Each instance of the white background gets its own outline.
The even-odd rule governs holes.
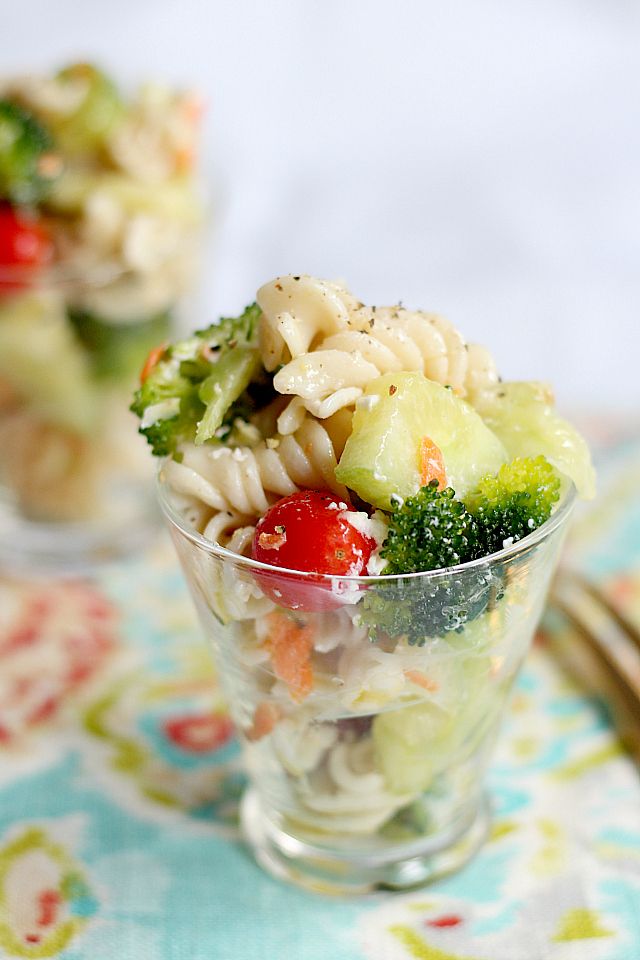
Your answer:
[[[74,59],[95,59],[128,83],[155,76],[200,88],[208,102],[206,164],[217,202],[215,250],[207,265],[204,323],[220,311],[238,311],[260,283],[281,272],[305,272],[346,280],[358,296],[369,303],[403,302],[445,313],[470,338],[492,347],[505,378],[544,378],[555,383],[561,407],[640,410],[640,5],[634,0],[256,0],[221,3],[199,0],[0,0],[0,30],[3,72],[57,66]]]

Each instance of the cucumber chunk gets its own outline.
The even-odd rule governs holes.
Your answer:
[[[63,304],[57,296],[42,293],[13,298],[3,303],[0,309],[0,378],[5,379],[23,400],[46,421],[83,432],[89,432],[94,425],[96,410],[96,392],[92,383],[89,361],[68,323]]]
[[[581,496],[590,500],[595,494],[595,474],[589,450],[585,440],[574,427],[557,414],[554,408],[551,390],[543,382],[502,382],[489,391],[485,391],[475,407],[486,424],[502,441],[510,458],[544,455],[554,467],[572,480]]]
[[[76,63],[59,72],[58,79],[61,83],[83,84],[86,91],[77,109],[69,115],[53,119],[52,124],[56,139],[66,154],[83,154],[99,148],[124,113],[124,104],[113,82],[101,71],[91,64]]]
[[[471,406],[448,389],[416,373],[399,372],[387,374],[373,381],[356,407],[352,430],[336,470],[337,479],[375,507],[389,510],[393,495],[404,499],[415,494],[423,484],[421,473],[421,450],[426,437],[441,451],[446,473],[446,480],[460,498],[473,488],[482,476],[495,473],[507,458],[504,447]]]
[[[399,794],[416,794],[427,788],[437,771],[441,768],[449,753],[451,741],[455,727],[455,713],[449,713],[432,702],[405,707],[401,709],[379,714],[373,720],[372,733],[376,763],[383,774],[388,788],[391,792]]]

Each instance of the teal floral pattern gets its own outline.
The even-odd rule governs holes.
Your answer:
[[[257,869],[238,838],[237,808],[244,781],[233,732],[209,656],[169,544],[164,540],[143,557],[104,571],[97,582],[67,582],[54,586],[0,582],[0,959],[53,957],[65,960],[259,960],[291,956],[303,960],[640,960],[640,779],[617,740],[601,704],[574,686],[549,654],[553,621],[547,621],[518,682],[489,776],[494,815],[491,840],[463,871],[419,893],[354,901],[324,899],[284,886]],[[615,491],[579,520],[567,555],[606,588],[615,602],[640,621],[640,456],[629,444],[610,456],[602,488]]]

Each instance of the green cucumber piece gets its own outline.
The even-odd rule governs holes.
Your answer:
[[[32,410],[49,422],[83,432],[89,432],[95,424],[97,397],[91,374],[88,358],[69,324],[62,304],[58,297],[44,294],[29,294],[4,301],[0,307],[0,378],[5,379]]]
[[[373,381],[356,407],[351,434],[347,441],[336,472],[336,478],[373,506],[389,510],[394,496],[404,499],[415,494],[421,485],[420,454],[422,440],[427,436],[442,452],[448,483],[460,498],[473,488],[482,476],[495,473],[507,458],[503,445],[471,406],[447,388],[426,378],[420,373],[399,372],[387,374]]]
[[[236,346],[224,354],[213,367],[213,371],[200,386],[198,396],[206,406],[206,410],[198,424],[195,439],[195,444],[201,444],[214,437],[216,430],[221,426],[224,417],[231,404],[241,396],[261,368],[260,353],[254,348]]]
[[[545,384],[533,381],[499,383],[490,391],[485,391],[477,401],[476,408],[486,424],[502,441],[510,458],[545,456],[554,467],[572,480],[581,496],[590,500],[595,494],[595,473],[586,441],[573,426],[557,414],[554,407],[551,391]]]
[[[52,124],[57,141],[66,154],[80,154],[94,151],[102,145],[124,113],[124,103],[117,89],[111,79],[93,65],[84,63],[76,63],[59,72],[58,81],[72,83],[80,81],[86,83],[87,91],[78,108],[70,115],[55,120]]]

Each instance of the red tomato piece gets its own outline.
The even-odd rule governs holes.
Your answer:
[[[331,575],[337,577],[366,575],[367,564],[377,542],[352,526],[344,515],[351,508],[330,492],[305,490],[283,498],[275,503],[257,524],[253,542],[252,555],[254,559],[270,565],[306,572]],[[255,575],[261,587],[279,606],[308,611],[338,608],[344,601],[319,579],[309,578],[304,581],[285,574],[261,572]]]
[[[52,259],[53,247],[51,238],[45,226],[37,217],[14,208],[7,204],[0,204],[0,293],[16,292],[27,288],[35,282],[38,272]],[[3,278],[3,270],[7,271]]]
[[[50,926],[56,921],[59,909],[62,904],[62,898],[60,892],[55,889],[46,889],[41,892],[37,898],[40,911],[37,921],[38,926]]]

